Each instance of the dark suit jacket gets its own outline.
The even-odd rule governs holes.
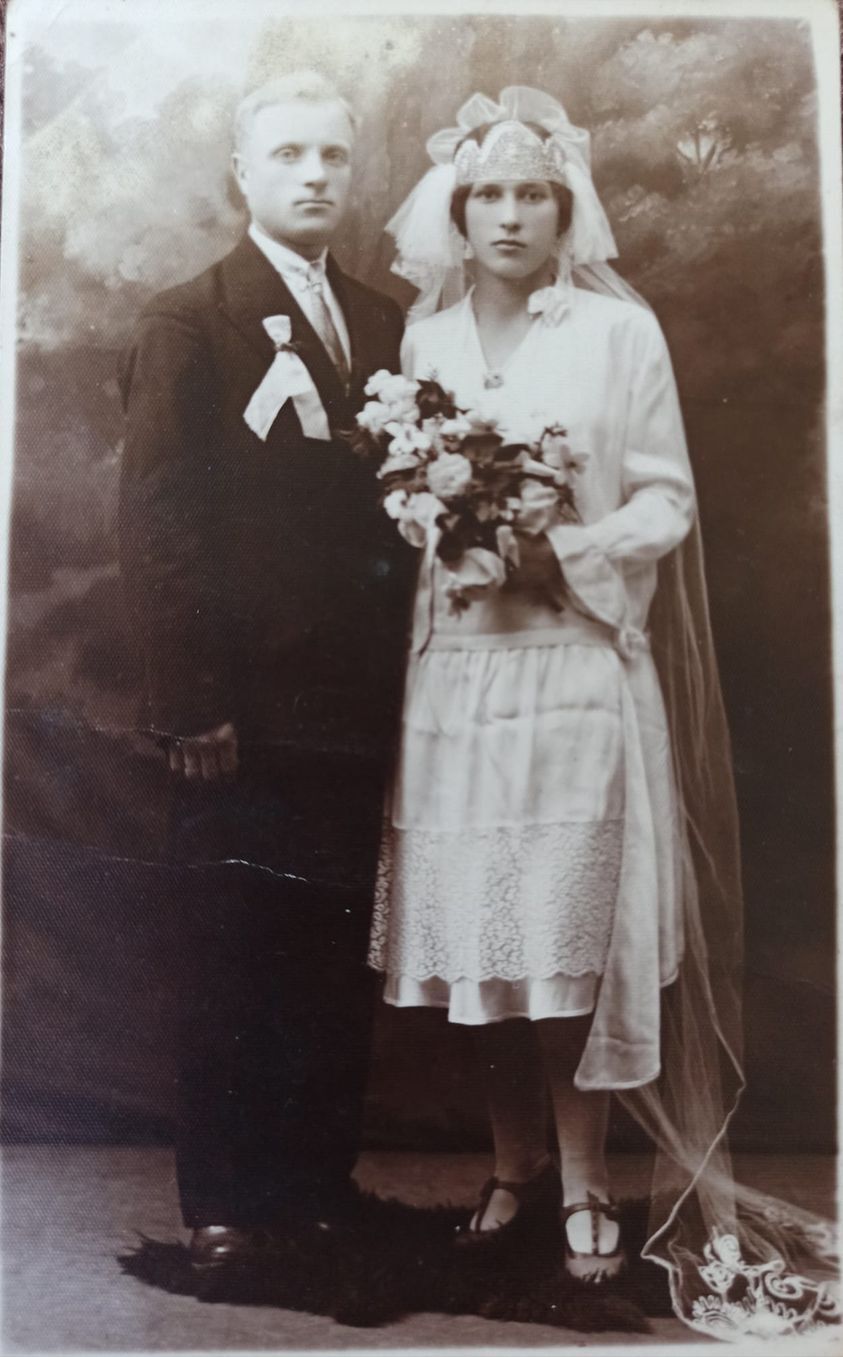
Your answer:
[[[330,444],[305,438],[291,401],[281,411],[264,443],[248,429],[242,414],[275,355],[261,320],[269,315],[289,314],[293,340],[313,377],[334,431],[351,430],[367,378],[380,367],[398,371],[402,318],[396,303],[346,275],[329,259],[329,278],[346,316],[352,349],[352,387],[347,397],[323,346],[283,281],[248,236],[228,256],[191,281],[154,297],[142,315],[120,373],[127,417],[120,504],[121,557],[130,606],[147,669],[145,727],[159,734],[194,734],[231,719],[245,742],[373,752],[391,740],[399,701],[414,561],[378,502],[375,471],[337,437]]]

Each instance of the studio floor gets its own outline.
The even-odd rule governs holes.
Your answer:
[[[615,1353],[694,1342],[694,1336],[678,1320],[654,1320],[651,1335],[590,1335],[535,1325],[496,1322],[470,1316],[416,1314],[379,1329],[348,1328],[324,1317],[256,1307],[202,1304],[193,1299],[154,1290],[122,1274],[115,1258],[144,1235],[165,1241],[184,1238],[177,1213],[171,1154],[166,1148],[11,1146],[3,1153],[3,1354],[281,1351],[475,1348],[481,1350],[550,1349],[559,1354],[584,1348]],[[437,1203],[470,1204],[489,1166],[482,1155],[371,1153],[362,1156],[357,1176],[364,1188],[417,1205]],[[835,1164],[829,1156],[753,1156],[740,1158],[736,1167],[742,1180],[820,1212],[834,1214]],[[618,1197],[640,1195],[646,1191],[646,1161],[636,1156],[618,1156],[613,1163],[613,1186]]]

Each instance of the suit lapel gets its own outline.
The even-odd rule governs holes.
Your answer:
[[[286,315],[290,317],[292,342],[312,377],[331,424],[335,426],[346,416],[347,406],[342,384],[331,359],[302,309],[282,278],[247,234],[222,263],[222,295],[218,302],[219,308],[268,366],[273,357],[274,347],[262,324],[264,317]]]

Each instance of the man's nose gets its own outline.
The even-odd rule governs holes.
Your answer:
[[[314,148],[306,152],[302,157],[299,163],[300,174],[304,182],[309,184],[318,183],[324,183],[326,178],[326,167],[320,151]]]

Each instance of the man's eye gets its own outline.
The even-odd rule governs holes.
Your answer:
[[[298,148],[294,146],[286,146],[278,148],[275,154],[275,158],[287,162],[294,161],[299,156]]]
[[[334,165],[345,165],[348,161],[348,153],[341,147],[327,149],[324,154],[324,160],[328,163]]]

